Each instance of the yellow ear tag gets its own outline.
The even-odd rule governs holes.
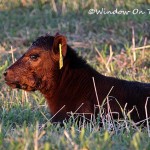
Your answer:
[[[59,52],[60,56],[59,61],[59,68],[60,70],[63,66],[63,61],[62,50],[62,46],[63,45],[59,44]]]

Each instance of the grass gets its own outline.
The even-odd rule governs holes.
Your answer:
[[[109,76],[113,76],[128,80],[135,80],[145,82],[150,82],[150,62],[149,58],[150,52],[150,48],[141,48],[143,46],[150,45],[149,37],[150,37],[149,27],[150,23],[150,15],[147,14],[143,15],[139,14],[135,15],[131,14],[127,15],[89,15],[88,12],[90,8],[96,8],[98,9],[105,8],[109,10],[113,10],[116,8],[126,10],[132,10],[136,8],[143,11],[148,9],[150,5],[149,1],[139,0],[134,2],[130,1],[113,0],[109,1],[97,0],[93,1],[89,0],[85,1],[81,1],[77,0],[73,2],[68,0],[58,1],[56,2],[52,0],[40,0],[36,1],[32,0],[21,0],[17,1],[13,0],[7,1],[1,0],[0,3],[0,58],[0,149],[13,149],[17,150],[28,149],[42,149],[46,150],[51,149],[80,149],[84,150],[89,149],[115,149],[127,150],[126,149],[146,150],[150,149],[150,140],[148,134],[149,129],[146,127],[136,126],[130,119],[116,120],[112,120],[108,118],[104,118],[104,127],[99,128],[100,117],[99,119],[88,124],[84,123],[83,125],[77,126],[73,117],[68,123],[64,123],[64,127],[60,127],[59,124],[55,125],[50,122],[51,117],[46,103],[42,95],[37,92],[33,93],[29,93],[19,90],[11,90],[4,82],[2,74],[7,67],[24,53],[33,41],[39,36],[49,32],[53,34],[59,31],[67,36],[69,44],[77,50],[79,54],[86,59],[88,63],[101,73]],[[134,51],[134,47],[139,48]],[[115,121],[115,125],[111,123]]]

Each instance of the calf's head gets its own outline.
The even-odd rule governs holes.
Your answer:
[[[56,71],[59,71],[59,56],[60,58],[59,51],[59,44],[63,45],[62,46],[62,51],[63,59],[66,55],[67,51],[67,45],[66,38],[61,35],[57,34],[54,36],[50,36],[48,35],[40,37],[35,41],[23,56],[19,59],[11,66],[7,69],[6,70],[4,74],[5,80],[8,85],[13,88],[17,88],[26,90],[27,91],[31,91],[40,90],[46,84],[46,80],[49,80],[49,87],[50,85],[51,87],[50,82],[51,84]]]

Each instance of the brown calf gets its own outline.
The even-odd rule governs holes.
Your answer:
[[[11,66],[8,68],[4,74],[6,82],[10,87],[22,89],[28,91],[33,91],[38,90],[44,95],[46,99],[52,115],[56,114],[63,106],[63,108],[53,119],[54,122],[60,122],[66,118],[68,118],[67,112],[74,112],[78,109],[77,113],[94,113],[94,106],[98,104],[94,87],[92,77],[94,77],[100,106],[112,87],[114,87],[109,95],[109,99],[112,112],[117,112],[121,115],[121,110],[116,100],[117,99],[119,103],[123,108],[127,102],[127,111],[132,109],[135,105],[139,114],[139,117],[135,109],[131,114],[131,116],[134,121],[138,121],[146,118],[145,115],[145,106],[146,100],[150,95],[150,84],[135,82],[131,82],[110,77],[102,75],[89,66],[83,59],[79,57],[71,47],[67,45],[66,38],[61,35],[57,34],[53,36],[48,35],[39,37],[32,45],[24,55]],[[59,44],[62,44],[62,51],[64,66],[59,70]],[[148,110],[148,114],[150,117],[150,101],[147,106]],[[98,111],[95,112],[98,113]]]

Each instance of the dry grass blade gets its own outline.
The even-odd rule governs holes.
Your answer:
[[[63,108],[64,110],[65,105],[61,108],[59,108],[61,109],[56,112],[58,113],[56,113],[44,124],[42,126],[40,129],[40,130],[45,127],[47,123],[51,121]]]
[[[147,108],[148,102],[150,98],[150,97],[148,97],[145,104],[145,109],[146,119],[147,125],[148,135],[150,138],[150,127],[148,117],[147,109],[150,109],[148,108]]]
[[[134,50],[138,50],[149,49],[150,47],[150,45],[146,45],[148,46],[145,46],[134,48]]]
[[[38,150],[38,136],[39,132],[38,134],[38,128],[39,124],[37,122],[36,127],[36,128],[34,136],[34,150]]]
[[[144,45],[142,51],[142,58],[144,58],[145,54],[145,47],[147,43],[147,37],[145,37],[144,40]]]
[[[55,13],[58,13],[56,5],[55,0],[51,0],[52,4],[52,7]]]
[[[132,46],[133,58],[134,63],[136,60],[136,53],[134,47],[135,49],[135,34],[134,27],[132,27]]]
[[[70,137],[67,131],[65,130],[64,129],[64,134],[71,144],[74,148],[74,150],[78,150],[78,145],[74,143],[72,139]]]
[[[112,59],[113,54],[112,47],[110,44],[110,50],[109,48],[110,52],[109,57],[107,63],[106,62],[106,67],[109,73],[111,72],[109,66],[110,63]]]

